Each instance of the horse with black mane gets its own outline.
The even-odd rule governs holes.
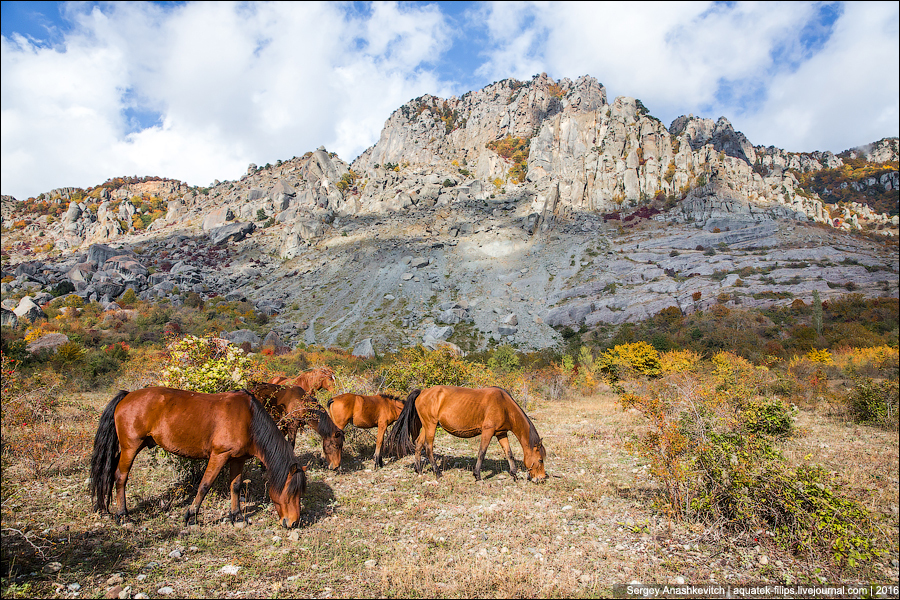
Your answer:
[[[316,431],[322,439],[323,455],[330,469],[335,470],[340,466],[342,450],[345,438],[343,429],[336,425],[326,410],[324,410],[313,395],[300,386],[288,386],[269,383],[261,383],[253,386],[250,391],[258,398],[284,434],[292,448],[295,448],[297,431],[304,425]]]
[[[375,468],[383,467],[382,452],[383,439],[387,428],[396,421],[404,406],[403,400],[385,392],[381,392],[372,396],[347,393],[333,397],[327,404],[331,417],[337,427],[343,430],[349,422],[358,428],[378,428],[374,458]]]
[[[512,478],[516,478],[517,468],[507,437],[510,431],[517,437],[523,449],[529,480],[542,481],[547,478],[544,466],[546,451],[535,427],[524,411],[506,390],[496,387],[475,389],[451,386],[435,386],[422,390],[413,390],[407,398],[404,408],[385,442],[390,453],[400,457],[414,452],[416,472],[423,473],[420,455],[423,445],[437,478],[442,475],[433,455],[433,443],[438,424],[451,435],[463,438],[482,437],[474,473],[476,480],[481,480],[481,466],[492,437],[496,437],[506,456]]]
[[[301,499],[307,489],[306,467],[301,466],[284,437],[258,400],[247,390],[215,394],[208,394],[162,387],[151,387],[129,392],[122,390],[111,400],[102,413],[95,438],[91,464],[90,491],[96,511],[108,512],[114,487],[116,492],[116,520],[120,521],[127,516],[125,488],[131,467],[136,456],[142,449],[158,445],[168,452],[192,459],[209,459],[194,501],[185,513],[185,524],[198,515],[199,507],[219,472],[228,464],[231,496],[230,520],[243,519],[240,509],[240,490],[243,466],[247,458],[256,457],[266,466],[269,479],[269,494],[283,527],[291,528],[298,524],[302,508]]]

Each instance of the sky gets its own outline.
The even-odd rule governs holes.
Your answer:
[[[511,77],[524,80],[543,72],[556,79],[591,75],[605,86],[610,103],[617,95],[637,98],[666,125],[684,113],[714,119],[724,116],[755,145],[774,146],[793,152],[840,151],[898,135],[900,92],[899,2],[290,2],[2,2],[0,29],[2,124],[0,192],[22,199],[65,186],[89,187],[119,176],[162,176],[201,186],[241,177],[250,163],[261,165],[289,159],[324,145],[349,163],[376,141],[389,115],[404,103],[426,93],[447,98]]]

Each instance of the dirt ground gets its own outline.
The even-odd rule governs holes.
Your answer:
[[[374,435],[349,428],[342,471],[335,473],[322,469],[318,440],[308,433],[299,436],[297,454],[310,464],[310,481],[301,528],[290,531],[279,528],[265,492],[265,476],[257,463],[246,468],[245,509],[251,524],[240,528],[221,521],[229,503],[220,484],[204,501],[199,525],[184,526],[181,518],[195,491],[179,481],[172,463],[163,455],[145,450],[137,459],[127,488],[131,521],[123,526],[92,511],[87,486],[90,447],[84,447],[56,472],[34,479],[18,459],[4,451],[2,516],[3,536],[3,597],[335,597],[599,597],[613,595],[615,584],[640,583],[747,584],[898,583],[898,434],[839,421],[815,411],[802,411],[797,419],[802,433],[783,447],[790,462],[815,461],[835,471],[845,482],[845,490],[878,515],[891,551],[867,572],[848,575],[782,551],[762,533],[736,538],[697,524],[670,522],[654,513],[648,469],[625,448],[632,433],[642,426],[642,417],[634,411],[623,412],[612,393],[532,405],[527,409],[546,445],[549,480],[543,484],[511,479],[499,445],[491,443],[480,483],[472,477],[478,440],[462,440],[439,432],[435,448],[447,467],[440,481],[429,471],[416,476],[410,456],[373,471]],[[74,422],[95,430],[99,412],[112,395],[75,396],[66,401]],[[512,441],[513,451],[521,463],[522,448]]]

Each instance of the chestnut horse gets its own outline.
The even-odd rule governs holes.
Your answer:
[[[269,475],[269,493],[283,527],[291,528],[299,522],[302,496],[306,490],[306,474],[272,419],[257,399],[247,391],[207,394],[161,387],[151,387],[129,392],[122,390],[111,400],[101,415],[91,460],[90,490],[95,510],[108,512],[114,486],[116,493],[116,520],[120,521],[127,516],[125,488],[134,457],[143,449],[158,445],[168,452],[189,458],[209,460],[193,502],[185,514],[185,524],[198,515],[199,507],[219,472],[228,464],[231,495],[231,522],[240,517],[240,490],[244,461],[255,456],[266,466]]]
[[[382,393],[370,396],[347,393],[336,396],[329,401],[327,406],[335,425],[343,430],[347,424],[351,423],[358,428],[378,428],[374,458],[376,469],[383,466],[383,462],[381,453],[383,440],[387,427],[396,421],[404,406],[404,401],[390,394]]]
[[[340,466],[344,437],[342,428],[337,427],[329,415],[319,404],[315,397],[299,386],[286,386],[267,383],[261,383],[251,388],[251,393],[258,397],[287,439],[292,448],[295,448],[296,436],[299,428],[303,425],[315,430],[322,439],[324,457],[330,469],[335,470]]]
[[[335,382],[335,376],[334,372],[331,368],[327,367],[319,367],[303,373],[291,380],[290,378],[281,376],[272,378],[269,383],[281,385],[292,385],[301,387],[308,392],[313,393],[321,389],[332,390]]]
[[[420,455],[423,445],[437,478],[441,475],[433,453],[433,444],[437,426],[457,437],[470,438],[481,435],[481,442],[474,473],[476,480],[481,480],[481,466],[492,437],[496,437],[506,456],[512,477],[516,479],[517,469],[507,437],[509,431],[517,437],[522,447],[529,480],[542,481],[547,478],[544,466],[546,452],[541,439],[529,417],[507,391],[498,387],[474,389],[450,386],[436,386],[421,390],[415,389],[409,394],[404,408],[388,437],[387,448],[399,457],[414,452],[416,471],[422,473]]]

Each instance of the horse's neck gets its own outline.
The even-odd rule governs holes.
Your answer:
[[[533,426],[523,409],[514,402],[515,409],[510,416],[512,426],[511,430],[518,439],[526,455],[530,455],[533,449],[530,440]]]

